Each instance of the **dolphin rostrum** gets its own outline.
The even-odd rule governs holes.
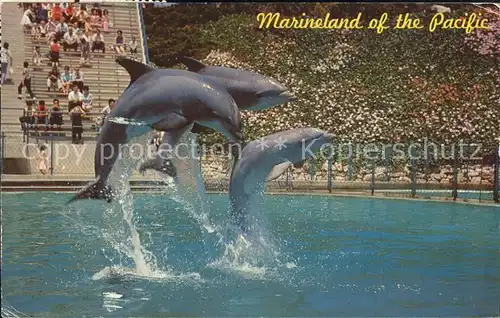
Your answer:
[[[231,174],[229,189],[230,211],[230,215],[235,225],[244,233],[249,232],[249,226],[247,220],[248,206],[254,196],[260,193],[263,193],[266,180],[272,179],[271,172],[275,166],[283,165],[287,168],[288,163],[301,163],[308,158],[312,157],[324,145],[328,143],[332,140],[333,136],[321,130],[313,128],[297,128],[272,134],[257,140],[252,141],[245,146],[240,157],[237,161]]]
[[[268,77],[253,72],[226,67],[208,66],[199,61],[189,57],[180,56],[176,59],[186,66],[189,71],[199,74],[225,88],[234,99],[240,110],[248,110],[257,111],[267,109],[296,99],[283,85]],[[155,158],[148,160],[142,164],[139,169],[142,172],[148,169],[153,169],[167,174],[174,177],[175,171],[175,167],[170,160],[166,159],[167,152],[164,151]],[[177,132],[173,131],[165,133],[161,142],[162,144],[169,143],[177,140]],[[197,133],[205,130],[195,123],[190,132]],[[171,144],[163,148],[173,149],[176,144]]]
[[[198,74],[183,70],[155,69],[139,62],[124,58],[119,58],[115,61],[124,67],[130,75],[131,81],[128,87],[117,100],[115,107],[109,115],[97,140],[95,155],[95,172],[96,180],[77,193],[70,201],[87,198],[111,200],[112,190],[106,183],[113,166],[119,156],[120,146],[134,138],[155,129],[162,131],[178,130],[188,126],[192,121],[217,130],[233,141],[242,143],[240,112],[234,100],[225,89],[209,79],[205,80]]]

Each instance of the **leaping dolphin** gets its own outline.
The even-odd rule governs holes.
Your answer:
[[[325,144],[331,142],[333,136],[330,134],[315,128],[298,128],[272,134],[260,139],[252,141],[245,146],[239,159],[234,166],[231,176],[229,189],[230,215],[235,225],[244,233],[248,232],[247,216],[249,203],[251,202],[253,196],[259,193],[263,193],[266,180],[272,178],[270,173],[274,167],[282,165],[288,167],[289,164],[300,163],[309,158],[320,149]]]
[[[109,175],[120,151],[120,145],[125,144],[133,138],[144,134],[154,129],[165,131],[174,131],[187,127],[192,121],[214,129],[222,133],[230,140],[241,143],[243,138],[241,130],[240,112],[234,100],[224,88],[208,78],[204,78],[197,74],[183,70],[155,69],[139,62],[124,58],[119,58],[115,61],[126,69],[130,76],[131,80],[129,85],[116,102],[116,106],[109,115],[97,140],[95,155],[95,172],[96,180],[77,193],[69,202],[80,199],[88,198],[93,199],[105,199],[109,202],[112,197],[112,190],[106,183]]]
[[[277,105],[289,102],[295,99],[294,95],[289,92],[283,85],[268,77],[253,72],[226,67],[212,66],[208,66],[199,61],[189,57],[180,56],[176,59],[186,66],[189,71],[199,74],[215,82],[226,89],[236,102],[240,110],[248,110],[257,111],[267,109]],[[139,171],[143,172],[148,169],[153,169],[174,177],[175,171],[175,166],[171,160],[167,159],[168,155],[167,149],[173,149],[176,145],[171,143],[178,141],[178,131],[173,131],[164,133],[161,143],[163,151],[159,152],[157,157],[149,160],[141,164]],[[198,133],[204,129],[195,123],[190,132]]]

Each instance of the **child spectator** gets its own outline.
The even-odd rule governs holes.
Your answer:
[[[90,65],[90,45],[88,41],[87,42],[85,38],[81,38],[80,41],[81,42],[80,44],[81,56],[80,63],[82,67],[85,65]]]
[[[13,61],[11,52],[9,48],[9,43],[5,42],[4,42],[0,51],[1,67],[1,84],[4,84],[7,78],[7,73],[9,68],[12,64],[12,60]]]
[[[129,48],[131,55],[135,56],[138,52],[137,51],[138,44],[134,36],[133,37],[132,35],[131,40],[129,43]]]
[[[63,17],[63,10],[59,3],[56,3],[54,7],[52,8],[51,15],[51,20],[55,22],[56,21],[60,21]]]
[[[34,110],[32,101],[26,101],[26,107],[24,108],[23,115],[20,119],[22,129],[25,131],[28,129],[32,129],[35,123],[35,108]]]
[[[37,27],[37,31],[38,37],[37,39],[43,38],[44,39],[48,38],[47,37],[47,29],[45,20],[42,20],[40,24]]]
[[[48,13],[46,9],[39,3],[38,2],[35,6],[35,17],[36,23],[42,23],[42,21],[47,21],[48,19]]]
[[[96,34],[93,35],[92,40],[92,52],[94,52],[96,50],[102,50],[103,53],[105,53],[105,47],[104,38],[99,29],[97,29]]]
[[[92,28],[101,28],[102,26],[101,18],[96,8],[92,8],[91,12],[90,23]]]
[[[55,65],[52,69],[48,74],[47,79],[47,88],[49,93],[51,89],[51,88],[56,87],[58,91],[61,91],[62,89],[62,85],[60,77],[60,73]]]
[[[84,74],[80,69],[79,67],[75,67],[75,71],[73,73],[73,80],[74,84],[76,84],[80,90],[81,91],[83,91]]]
[[[48,168],[48,159],[47,148],[45,145],[41,145],[39,148],[39,152],[37,156],[38,162],[38,168],[41,174],[43,175],[47,174]]]
[[[111,23],[109,19],[109,14],[107,9],[104,9],[102,13],[102,18],[103,32],[107,33],[108,31],[109,33],[109,28],[111,25]]]
[[[73,80],[73,76],[70,72],[70,69],[68,65],[67,64],[64,68],[64,71],[62,75],[61,74],[61,79],[62,89],[63,93],[67,94],[69,93],[70,85],[71,85]]]
[[[53,104],[50,115],[50,125],[52,130],[55,124],[60,131],[63,122],[62,110],[59,104],[59,100],[54,98],[53,103]]]
[[[68,23],[72,23],[74,18],[74,11],[73,4],[71,3],[69,3],[67,7],[64,11],[63,13],[63,17],[65,18]]]
[[[59,59],[60,45],[59,45],[57,40],[54,40],[51,45],[50,47],[51,57],[52,66],[59,66]]]
[[[40,100],[36,110],[37,123],[36,121],[37,126],[44,125],[46,130],[48,127],[48,114],[49,110],[45,104],[45,102],[44,100]]]
[[[68,50],[66,49],[74,49],[75,53],[77,51],[78,47],[78,37],[76,33],[74,31],[72,27],[69,27],[68,32],[64,35],[63,42],[63,50],[66,51]]]
[[[118,30],[117,33],[116,41],[115,45],[115,49],[118,54],[123,54],[125,49],[124,48],[124,39],[123,34],[121,30]]]
[[[82,139],[83,126],[82,119],[82,115],[84,112],[80,106],[76,106],[70,111],[72,122],[72,143],[75,144],[79,144]]]
[[[21,83],[19,84],[18,89],[18,99],[22,99],[22,88],[24,87],[32,99],[36,99],[36,98],[33,93],[31,87],[31,78],[32,80],[31,74],[28,67],[29,67],[29,63],[24,61],[23,66],[23,79]]]
[[[41,65],[42,61],[42,55],[40,50],[40,46],[35,46],[33,52],[33,64],[39,66]]]
[[[51,20],[46,24],[46,35],[47,39],[49,42],[55,39],[56,39],[56,32],[57,26],[55,22]]]
[[[68,95],[68,110],[70,113],[72,109],[77,106],[81,106],[83,102],[83,94],[79,92],[78,87],[77,85],[73,85],[72,90]]]
[[[109,99],[108,102],[108,106],[107,106],[101,111],[102,115],[96,119],[96,129],[97,133],[100,133],[101,128],[104,124],[108,116],[111,112],[114,107],[115,100],[113,99]]]
[[[92,103],[93,103],[92,99],[92,95],[89,90],[89,86],[85,85],[84,87],[83,85],[83,92],[82,105],[82,109],[86,112],[90,112],[92,109]]]

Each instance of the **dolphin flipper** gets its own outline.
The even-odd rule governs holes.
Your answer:
[[[203,63],[195,59],[188,57],[184,56],[180,56],[176,59],[181,63],[184,64],[188,69],[188,71],[195,72],[197,73],[198,72],[202,69],[206,67]]]
[[[286,172],[289,167],[289,166],[293,163],[287,160],[273,167],[273,168],[266,178],[266,182],[271,181],[276,179]]]
[[[68,204],[76,200],[85,199],[101,199],[106,200],[109,204],[112,200],[113,196],[113,192],[110,186],[103,183],[99,179],[96,181],[94,181],[88,185],[68,201],[67,204]]]

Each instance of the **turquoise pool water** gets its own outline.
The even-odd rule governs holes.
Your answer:
[[[224,223],[227,206],[227,195],[210,195],[212,209],[207,217],[188,209],[178,200],[159,194],[134,194],[133,207],[126,207],[127,200],[110,210],[104,202],[87,201],[70,208],[63,205],[71,194],[57,193],[26,193],[22,194],[3,194],[3,236],[2,289],[4,301],[19,311],[36,316],[294,316],[460,316],[498,315],[500,302],[500,208],[449,203],[310,196],[268,196],[260,214],[264,243],[253,249],[244,242],[231,243],[222,238],[217,227]],[[148,271],[139,275],[131,255],[137,260],[143,259]],[[136,229],[143,251],[134,250]],[[133,219],[130,225],[123,219]]]

